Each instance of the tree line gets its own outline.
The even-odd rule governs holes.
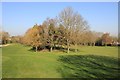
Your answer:
[[[71,7],[66,7],[68,8],[63,9],[57,17],[53,19],[49,18],[46,19],[41,25],[35,24],[32,28],[28,29],[24,35],[25,36],[12,36],[11,39],[12,42],[18,42],[25,45],[32,46],[35,51],[37,52],[38,50],[47,49],[51,52],[53,51],[53,47],[55,49],[66,49],[67,51],[67,53],[69,53],[71,44],[72,45],[74,45],[74,49],[76,53],[78,51],[77,46],[80,45],[96,46],[109,45],[115,45],[112,43],[119,42],[120,40],[116,37],[111,37],[109,33],[103,33],[92,31],[91,32],[90,27],[88,23],[79,13],[74,11]],[[2,39],[5,44],[4,34]]]

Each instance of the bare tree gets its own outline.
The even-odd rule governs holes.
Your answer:
[[[65,36],[67,43],[67,51],[69,54],[70,43],[72,39],[74,40],[75,44],[76,46],[78,41],[79,41],[79,37],[81,36],[79,36],[83,31],[84,33],[84,30],[88,29],[87,21],[86,21],[80,16],[81,15],[76,12],[74,12],[74,10],[70,7],[68,7],[64,9],[59,15],[59,20],[60,24],[61,24],[65,27],[66,31],[66,38]]]

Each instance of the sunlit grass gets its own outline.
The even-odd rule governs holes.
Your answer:
[[[2,48],[0,48],[0,78],[2,78]]]
[[[76,77],[90,77],[94,78],[99,77],[117,77],[118,74],[117,71],[120,70],[117,66],[118,62],[118,48],[116,47],[87,47],[89,46],[83,47],[77,47],[79,48],[79,52],[76,53],[71,51],[69,54],[61,51],[56,50],[51,53],[47,51],[36,52],[30,51],[30,48],[32,47],[27,47],[23,45],[17,44],[13,44],[5,47],[3,47],[2,61],[3,63],[2,65],[3,69],[2,76],[4,78],[42,78],[53,78]],[[116,74],[114,75],[110,74],[112,73]]]

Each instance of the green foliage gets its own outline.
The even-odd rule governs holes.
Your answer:
[[[50,23],[49,27],[49,31],[48,32],[51,37],[54,33],[55,35],[55,28],[54,24]]]

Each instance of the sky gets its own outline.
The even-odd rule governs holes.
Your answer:
[[[111,35],[116,36],[118,35],[118,3],[116,2],[2,2],[2,29],[10,33],[10,35],[23,35],[29,28],[33,27],[33,25],[37,23],[38,24],[42,24],[42,23],[47,17],[54,18],[59,15],[59,14],[63,9],[67,7],[72,7],[76,13],[76,10],[88,23],[90,25],[90,29],[94,31],[101,32],[109,32]]]
[[[119,2],[119,0],[0,0],[3,2]]]

